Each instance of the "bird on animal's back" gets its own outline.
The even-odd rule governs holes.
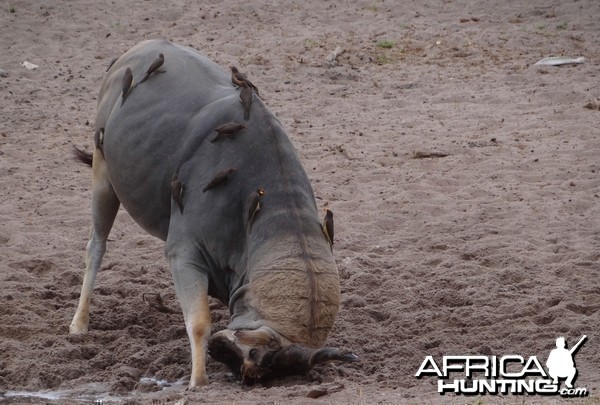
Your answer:
[[[127,66],[122,82],[122,102],[121,104],[122,106],[129,94],[131,89],[131,85],[133,81],[133,74],[130,68],[128,67]]]
[[[158,57],[154,60],[143,77],[138,84],[140,84],[147,80],[154,72],[160,73],[164,73],[165,71],[163,70],[159,70],[162,65],[163,65],[165,60],[164,55],[163,53],[160,53]]]
[[[214,129],[217,134],[210,142],[213,143],[222,138],[227,137],[233,135],[242,129],[246,128],[246,125],[242,124],[233,121],[221,125]]]
[[[232,83],[240,87],[242,87],[242,83],[246,82],[245,83],[256,92],[256,94],[260,97],[259,91],[257,87],[247,78],[245,74],[241,73],[236,66],[230,66],[230,68],[232,72]]]
[[[242,104],[244,111],[244,120],[249,120],[251,107],[253,100],[253,95],[254,93],[252,89],[246,82],[242,82],[241,90],[240,95],[240,100]]]
[[[237,171],[237,168],[231,168],[220,171],[216,174],[211,180],[203,189],[202,191],[203,193],[209,190],[227,182],[228,179],[230,175]]]

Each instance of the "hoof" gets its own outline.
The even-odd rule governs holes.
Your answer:
[[[71,324],[69,328],[69,333],[72,334],[84,334],[88,332],[88,327],[86,326],[82,326],[74,324]]]
[[[205,386],[208,385],[208,380],[206,376],[202,377],[204,378],[199,378],[197,381],[191,380],[188,389],[190,391],[196,391],[197,389]]]

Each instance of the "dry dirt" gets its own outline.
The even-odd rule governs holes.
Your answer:
[[[0,100],[0,401],[81,401],[102,398],[107,402],[366,403],[475,402],[481,398],[437,394],[437,379],[413,377],[426,355],[465,354],[537,356],[544,363],[558,336],[565,336],[571,346],[584,334],[589,338],[576,357],[579,374],[576,385],[591,392],[585,403],[597,403],[600,384],[600,112],[583,106],[600,98],[600,2],[595,0],[447,1],[232,1],[66,1],[37,2],[16,0],[2,3],[0,21]],[[92,301],[90,332],[84,336],[67,335],[83,279],[83,254],[89,232],[91,171],[70,158],[73,144],[91,151],[97,93],[108,62],[143,39],[163,37],[195,48],[225,67],[236,64],[258,85],[267,104],[277,114],[297,148],[315,190],[319,208],[330,207],[336,215],[336,254],[344,301],[327,345],[352,349],[362,360],[356,364],[324,366],[308,377],[290,378],[264,386],[244,387],[231,380],[224,366],[209,359],[210,385],[190,392],[184,388],[190,373],[189,345],[160,241],[144,233],[123,211],[118,215]],[[587,58],[581,65],[538,68],[532,64],[549,55]],[[226,326],[228,310],[214,301],[213,331]],[[162,312],[144,303],[144,293],[160,293],[169,309]],[[483,397],[483,401],[548,402],[550,397]],[[44,392],[49,399],[17,397],[22,392]],[[338,46],[343,50],[333,67],[326,59]],[[21,66],[25,60],[40,66],[33,71]]]

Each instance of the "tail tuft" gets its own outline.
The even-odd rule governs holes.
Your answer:
[[[78,148],[74,146],[73,148],[73,152],[76,158],[83,163],[89,166],[92,166],[93,159],[93,155],[92,154]]]

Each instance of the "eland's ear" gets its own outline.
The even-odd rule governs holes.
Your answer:
[[[269,331],[264,329],[258,329],[256,330],[238,330],[233,333],[235,340],[241,344],[251,347],[264,347],[271,351],[277,351],[281,349],[281,346],[279,341],[275,335]]]

